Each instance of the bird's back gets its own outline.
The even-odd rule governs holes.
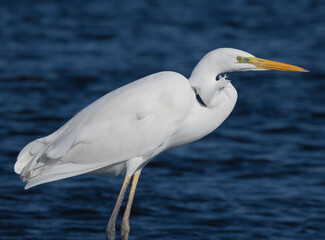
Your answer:
[[[181,75],[173,72],[160,72],[138,80],[109,93],[85,108],[63,126],[51,135],[31,142],[22,150],[15,165],[15,172],[20,174],[23,180],[29,182],[29,186],[32,186],[93,171],[122,163],[132,158],[142,156],[152,157],[160,152],[153,151],[168,142],[168,140],[177,130],[181,121],[187,117],[191,107],[193,94],[187,79]],[[122,172],[114,172],[115,175]]]

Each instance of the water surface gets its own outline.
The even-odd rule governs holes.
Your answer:
[[[263,1],[251,0],[219,2],[209,1],[136,1],[125,3],[113,3],[109,1],[51,1],[47,0],[13,1],[0,2],[0,142],[0,220],[0,239],[80,239],[105,239],[105,227],[122,183],[122,177],[111,179],[87,175],[39,186],[27,191],[23,190],[24,185],[12,171],[19,150],[33,139],[47,135],[57,129],[82,108],[111,90],[151,73],[163,70],[177,71],[188,77],[195,65],[205,53],[219,47],[233,47],[247,51],[259,57],[291,63],[311,70],[309,74],[276,72],[234,73],[228,75],[240,94],[235,110],[219,129],[198,142],[167,152],[157,157],[143,170],[138,187],[131,218],[131,239],[247,239],[316,240],[325,239],[325,88],[324,73],[325,4],[322,0],[306,1]]]

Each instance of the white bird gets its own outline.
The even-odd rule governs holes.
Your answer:
[[[129,217],[136,187],[142,168],[153,158],[163,151],[198,140],[213,131],[227,118],[234,108],[237,98],[237,91],[226,77],[220,77],[216,80],[217,76],[222,73],[237,71],[249,71],[274,70],[304,72],[308,71],[302,68],[287,64],[257,58],[250,54],[240,50],[228,48],[221,48],[210,52],[204,56],[194,69],[189,79],[176,72],[164,71],[147,76],[115,90],[102,97],[85,108],[59,129],[48,136],[31,142],[21,151],[14,167],[15,172],[27,183],[25,189],[41,184],[82,174],[88,173],[105,175],[111,177],[123,174],[125,178],[115,206],[106,229],[107,239],[115,239],[115,222],[126,191],[133,175],[133,179],[126,208],[121,226],[122,239],[128,239],[130,229],[129,224]],[[198,95],[202,100],[204,104],[197,100]]]

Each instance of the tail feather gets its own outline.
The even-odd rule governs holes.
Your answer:
[[[44,139],[38,139],[25,146],[18,156],[17,161],[14,167],[15,172],[20,175],[21,179],[25,182],[28,182],[24,189],[27,189],[35,186],[41,184],[66,178],[71,177],[82,174],[95,171],[102,168],[107,167],[105,162],[98,164],[78,164],[74,162],[64,162],[62,158],[64,154],[67,150],[65,146],[60,157],[56,158],[50,158],[54,154],[49,154],[56,146],[53,142],[47,141]],[[73,144],[69,145],[73,147]]]
[[[14,167],[15,172],[20,175],[21,179],[26,182],[39,177],[37,176],[45,176],[53,178],[50,174],[55,175],[62,175],[61,178],[65,178],[63,175],[65,175],[65,169],[62,169],[61,166],[66,166],[68,163],[62,160],[70,150],[78,144],[82,142],[87,134],[87,128],[84,128],[77,131],[66,132],[66,134],[60,134],[60,130],[44,138],[38,139],[30,143],[22,150],[18,156],[17,162]],[[74,175],[78,175],[78,173],[74,174],[71,169],[74,169],[69,167],[70,171],[67,177]],[[51,171],[55,168],[57,172]],[[51,180],[46,180],[47,182]],[[55,180],[59,179],[58,177]]]
[[[32,161],[36,154],[42,151],[47,145],[47,143],[41,139],[38,139],[34,141],[25,146],[21,152],[19,154],[17,158],[17,160],[14,166],[14,169],[15,173],[20,174],[21,174],[24,168]]]
[[[62,179],[71,177],[90,172],[92,172],[98,169],[105,167],[105,164],[102,163],[101,165],[97,164],[91,165],[84,165],[72,163],[59,163],[61,164],[56,164],[47,169],[42,171],[37,175],[36,176],[29,179],[27,184],[24,189],[28,189],[37,185]]]

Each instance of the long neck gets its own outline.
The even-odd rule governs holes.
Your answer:
[[[209,54],[200,61],[193,71],[189,80],[190,84],[200,96],[200,97],[206,105],[206,107],[196,102],[192,109],[191,117],[187,123],[187,129],[191,129],[191,135],[188,139],[195,140],[201,138],[215,129],[227,118],[232,111],[237,100],[237,92],[236,90],[229,81],[221,77],[217,82],[216,78],[218,74],[225,72],[226,69],[217,69],[218,64],[211,60]]]
[[[200,96],[203,101],[208,107],[211,106],[214,95],[216,91],[220,88],[220,84],[217,83],[216,78],[219,74],[223,72],[222,69],[218,69],[215,59],[213,59],[211,55],[207,54],[208,55],[204,56],[194,69],[189,79],[189,81],[191,85],[197,92]]]

